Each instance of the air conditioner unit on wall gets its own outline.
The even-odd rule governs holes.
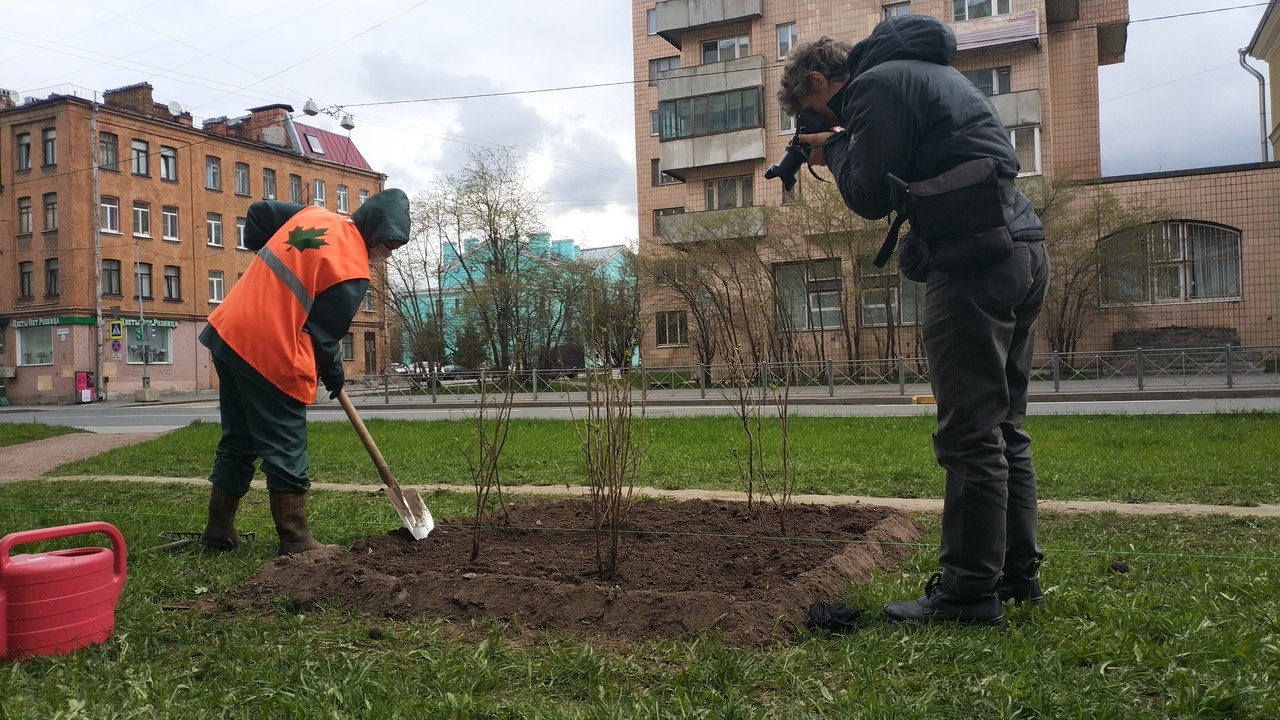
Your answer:
[[[16,377],[16,367],[10,366],[0,366],[0,379],[6,378],[11,379]]]

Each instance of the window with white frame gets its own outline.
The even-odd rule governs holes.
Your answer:
[[[358,207],[363,205],[367,201],[369,197],[369,191],[364,189],[360,189],[358,193]]]
[[[373,290],[371,288],[366,290],[366,294],[362,304],[362,309],[366,312],[372,312],[375,310]]]
[[[39,326],[20,328],[16,330],[18,366],[53,365],[53,326]]]
[[[18,220],[17,233],[21,235],[31,234],[33,226],[33,216],[32,201],[31,197],[21,197],[17,199],[18,215]]]
[[[145,176],[149,175],[149,143],[143,140],[133,139],[131,147],[131,163],[132,173],[135,175]]]
[[[224,276],[222,271],[216,270],[211,270],[208,274],[208,301],[214,304],[222,302],[224,298]]]
[[[120,296],[122,294],[121,277],[121,261],[117,259],[104,259],[102,262],[102,285],[104,295]]]
[[[135,201],[133,204],[133,234],[136,236],[151,238],[151,216],[149,203],[141,201]]]
[[[206,156],[206,189],[221,190],[221,169],[220,158],[212,156]]]
[[[181,266],[166,265],[164,268],[164,287],[165,291],[164,300],[180,301],[182,297],[181,286]]]
[[[48,258],[45,262],[46,297],[58,296],[60,293],[60,264],[58,258]]]
[[[222,217],[220,213],[208,213],[206,220],[206,230],[207,244],[211,246],[218,247],[223,246]]]
[[[953,0],[953,20],[958,22],[996,15],[1007,14],[1011,13],[1011,0]]]
[[[1011,67],[987,68],[963,72],[962,74],[979,89],[982,93],[988,97],[1012,92]]]
[[[793,22],[777,26],[777,58],[780,60],[786,58],[789,53],[797,45],[797,24]]]
[[[235,183],[235,190],[236,194],[246,196],[250,194],[250,176],[249,178],[250,169],[248,164],[237,162],[234,167]]]
[[[276,200],[276,174],[274,169],[264,167],[263,172],[262,183],[264,200]]]
[[[323,146],[319,137],[309,133],[304,134],[309,148],[314,153],[318,155],[324,155],[325,153]]]
[[[23,261],[18,264],[19,278],[19,297],[24,298],[29,298],[34,297],[34,261]]]
[[[1172,221],[1108,238],[1102,245],[1102,304],[1109,305],[1234,300],[1242,299],[1241,234],[1232,228],[1198,222]]]
[[[326,203],[325,194],[325,182],[317,178],[313,183],[313,204],[317,206],[324,207]]]
[[[807,262],[778,264],[774,266],[778,319],[780,326],[786,330],[804,330],[838,328],[842,323],[841,262],[837,257]]]
[[[134,298],[148,299],[152,299],[152,265],[149,263],[140,263],[135,263],[135,273],[134,273],[136,289]]]
[[[671,346],[688,345],[687,311],[681,310],[679,311],[661,311],[655,313],[656,345],[661,346]]]
[[[143,364],[145,355],[147,364],[172,364],[172,328],[158,326],[147,320],[147,326],[144,330],[145,340],[137,340],[135,335],[131,335],[128,339],[126,364]]]
[[[655,136],[659,135],[660,130],[659,115],[659,111],[655,110],[650,110],[650,135]]]
[[[247,250],[248,248],[245,241],[246,231],[246,218],[236,218],[237,240],[237,249],[242,249]]]
[[[346,213],[349,212],[348,201],[349,190],[347,186],[343,185],[338,185],[336,188],[336,208],[338,212]]]
[[[910,14],[910,2],[893,2],[883,5],[883,19],[888,19],[892,17],[904,16]]]
[[[44,230],[49,231],[58,229],[58,202],[56,193],[47,193],[43,196],[44,216]]]
[[[111,133],[99,133],[99,164],[100,168],[114,171],[118,169],[118,135]]]
[[[737,177],[714,179],[706,181],[706,210],[717,210],[741,207],[749,207],[753,205],[753,177],[749,175]]]
[[[1040,126],[1033,126],[1013,128],[1009,128],[1010,140],[1014,147],[1019,166],[1019,176],[1036,175],[1041,173],[1041,151]]]
[[[657,34],[656,10],[651,8],[646,11],[647,29],[647,35],[653,35]]]
[[[118,198],[113,197],[103,196],[100,201],[101,229],[103,232],[114,233],[120,233],[120,215],[119,202]]]
[[[904,278],[891,266],[884,269],[876,268],[872,260],[864,259],[859,263],[861,326],[874,327],[916,325],[921,322],[925,285]]]
[[[702,44],[702,64],[708,64],[743,58],[749,56],[749,35],[744,35],[736,36],[705,41]]]
[[[779,105],[779,134],[787,134],[794,133],[795,129],[795,118],[784,110]]]
[[[179,240],[179,209],[175,206],[162,206],[162,239],[166,240],[175,241]]]
[[[173,147],[161,146],[160,154],[161,170],[161,179],[175,182],[178,180],[177,155],[177,150]]]
[[[649,86],[656,86],[661,73],[671,70],[680,68],[680,55],[649,60]]]

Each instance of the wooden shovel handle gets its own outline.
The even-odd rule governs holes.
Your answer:
[[[339,390],[338,399],[374,463],[384,484],[397,495],[401,494],[400,488],[374,441],[344,390]]]

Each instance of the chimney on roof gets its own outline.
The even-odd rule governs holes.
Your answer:
[[[108,90],[104,92],[104,102],[105,106],[127,110],[142,115],[152,115],[155,111],[155,104],[153,100],[153,88],[149,83],[143,82],[134,85]]]
[[[0,88],[0,110],[8,109],[16,107],[19,95],[16,92],[11,90]]]
[[[222,116],[205,120],[202,124],[202,130],[213,134],[225,136],[230,134],[228,127],[228,120],[226,116]]]
[[[293,112],[293,108],[289,104],[278,103],[249,109],[250,115],[248,119],[237,128],[237,134],[246,139],[279,147],[289,147],[288,133],[285,123],[288,113]]]

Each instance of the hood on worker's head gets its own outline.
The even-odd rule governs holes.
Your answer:
[[[886,19],[877,25],[870,35],[851,49],[847,61],[850,77],[854,78],[880,64],[896,60],[919,60],[948,66],[956,55],[956,38],[951,29],[944,23],[932,17],[923,15],[904,15]]]
[[[409,202],[406,193],[400,189],[388,188],[369,198],[352,214],[350,218],[365,241],[367,247],[382,244],[394,250],[407,243],[410,237],[410,227]]]
[[[246,215],[244,245],[253,252],[257,252],[269,241],[271,237],[295,215],[307,207],[299,204],[277,201],[259,201],[250,205]]]

